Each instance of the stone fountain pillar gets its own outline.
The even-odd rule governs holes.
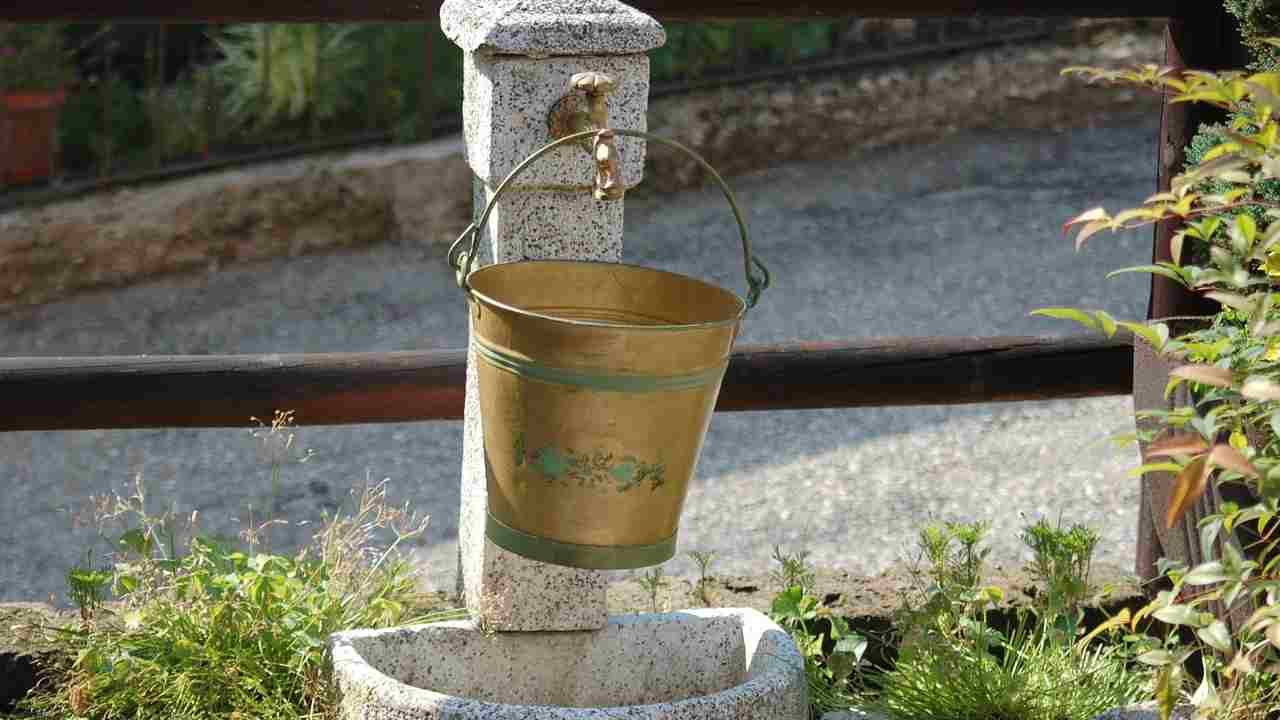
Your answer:
[[[475,205],[479,213],[507,173],[519,162],[551,140],[547,114],[568,93],[570,76],[587,71],[606,73],[617,85],[608,100],[609,126],[645,130],[649,83],[647,51],[663,45],[666,33],[654,19],[615,0],[446,0],[441,10],[442,31],[465,52],[463,121],[467,160],[475,176]],[[598,630],[606,625],[605,576],[601,573],[534,562],[497,547],[485,538],[486,478],[474,349],[468,359],[459,531],[460,549],[459,589],[477,625],[493,631]],[[595,167],[588,152],[573,145],[559,150],[524,174],[514,189],[504,195],[484,231],[495,262],[541,259],[620,260],[622,246],[623,200],[600,202],[591,196]],[[645,147],[637,138],[618,138],[621,180],[627,188],[642,180]]]
[[[808,714],[807,685],[802,655],[786,632],[767,617],[751,609],[716,609],[606,617],[604,574],[539,563],[500,549],[485,538],[487,484],[474,351],[469,359],[460,520],[460,584],[472,619],[382,630],[355,630],[334,635],[330,642],[342,720],[796,720]],[[515,165],[551,140],[547,115],[569,92],[570,77],[580,73],[576,91],[593,94],[592,123],[599,127],[599,89],[609,86],[597,72],[614,80],[607,127],[644,130],[649,82],[646,51],[662,44],[665,33],[653,19],[614,0],[446,0],[441,12],[443,31],[465,51],[464,123],[467,158],[475,176],[475,203],[481,209]],[[532,169],[489,217],[485,239],[496,261],[553,258],[617,261],[622,250],[623,201],[595,201],[596,164],[582,147],[567,144]],[[618,137],[621,184],[629,188],[641,180],[645,147],[634,139]]]

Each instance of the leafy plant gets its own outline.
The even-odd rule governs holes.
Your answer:
[[[981,585],[983,569],[989,549],[982,545],[990,525],[984,522],[962,523],[940,523],[930,522],[920,530],[917,540],[917,556],[912,572],[912,585],[904,597],[898,623],[903,640],[903,648],[908,654],[913,646],[930,643],[973,644],[984,649],[1004,638],[987,624],[987,609],[1003,600],[1003,593],[998,587]]]
[[[214,68],[228,90],[226,106],[232,118],[259,129],[290,121],[308,120],[314,122],[331,119],[352,107],[366,81],[365,72],[367,61],[365,47],[353,39],[357,27],[313,24],[250,24],[229,26],[214,38],[224,58]]]
[[[1255,58],[1252,68],[1262,71],[1272,71],[1280,69],[1280,57],[1275,46],[1268,43],[1267,38],[1280,35],[1280,8],[1271,0],[1225,0],[1224,8],[1239,20],[1242,38],[1246,46],[1251,49]]]
[[[115,539],[116,552],[108,575],[119,601],[72,628],[46,628],[75,652],[75,661],[63,683],[42,683],[22,704],[39,715],[103,718],[314,718],[330,716],[335,707],[326,639],[332,632],[363,627],[385,627],[459,616],[458,612],[430,615],[417,611],[413,574],[397,550],[424,530],[426,519],[388,503],[385,482],[353,491],[354,507],[347,513],[325,518],[310,544],[292,556],[248,552],[228,541],[197,534],[195,513],[185,529],[193,535],[184,548],[176,543],[178,532],[173,514],[151,515],[141,481],[129,498],[114,496],[97,505],[101,527],[123,520],[128,528]],[[390,542],[378,543],[375,537],[389,532]]]
[[[711,577],[708,573],[715,556],[714,551],[691,551],[687,554],[695,561],[699,571],[699,576],[694,589],[694,597],[705,607],[712,607],[715,603],[710,589]]]
[[[99,77],[89,90],[72,94],[59,115],[59,141],[62,165],[78,169],[87,169],[96,165],[105,172],[116,166],[126,164],[151,142],[151,134],[147,108],[141,97],[120,77],[116,76],[107,81]]]
[[[1037,618],[1020,617],[1008,635],[990,626],[987,612],[1004,597],[998,588],[981,585],[987,551],[982,544],[988,529],[985,523],[931,523],[923,528],[918,539],[919,555],[913,591],[906,595],[900,622],[903,641],[894,667],[868,680],[880,690],[873,706],[893,718],[952,720],[1087,720],[1106,710],[1132,702],[1144,691],[1145,677],[1127,670],[1124,657],[1113,647],[1089,647],[1090,636],[1076,643],[1074,623],[1065,632],[1058,621],[1070,616],[1048,611],[1050,607],[1064,610],[1084,594],[1088,579],[1079,572],[1087,568],[1097,537],[1082,529],[1060,530],[1041,521],[1022,531],[1035,555],[1031,570],[1046,586],[1047,599]]]
[[[58,90],[69,84],[75,76],[71,54],[67,50],[64,37],[65,25],[60,23],[34,24],[14,24],[0,24],[0,91]]]
[[[1114,215],[1097,207],[1067,222],[1076,229],[1077,247],[1095,233],[1165,221],[1177,223],[1170,262],[1127,269],[1159,274],[1222,304],[1209,326],[1170,338],[1167,327],[1158,331],[1156,348],[1183,363],[1171,373],[1167,392],[1187,384],[1192,399],[1189,405],[1139,415],[1155,421],[1155,430],[1143,430],[1147,462],[1135,472],[1169,472],[1175,476],[1174,494],[1165,521],[1172,528],[1205,493],[1216,492],[1225,500],[1198,524],[1203,561],[1191,568],[1164,558],[1159,566],[1170,587],[1132,617],[1116,617],[1115,626],[1128,625],[1140,661],[1156,669],[1155,697],[1165,719],[1180,700],[1194,704],[1198,717],[1227,719],[1273,717],[1280,708],[1280,532],[1280,315],[1275,303],[1275,283],[1280,274],[1280,182],[1280,73],[1175,71],[1153,65],[1129,70],[1070,68],[1064,72],[1170,91],[1174,102],[1205,102],[1228,112],[1227,124],[1203,129],[1192,148],[1193,163],[1171,181],[1171,190]],[[1232,0],[1226,6],[1243,20],[1248,33],[1275,29],[1274,4]],[[1059,313],[1113,335],[1116,325],[1098,313],[1057,308]],[[1151,616],[1180,630],[1159,638],[1135,634],[1140,621]],[[1279,40],[1254,37],[1249,43],[1268,50],[1256,65],[1273,68]]]
[[[93,568],[92,552],[87,552],[85,561],[73,567],[67,574],[68,594],[77,607],[82,621],[89,622],[97,612],[107,594],[113,575],[107,570]]]
[[[790,634],[804,658],[806,675],[809,689],[811,717],[819,717],[826,712],[851,708],[857,700],[854,679],[868,645],[866,638],[850,630],[847,621],[808,591],[813,579],[813,572],[806,562],[807,552],[786,556],[775,547],[775,559],[782,567],[780,572],[790,578],[809,581],[809,586],[798,583],[790,585],[772,599],[770,617]]]
[[[782,551],[780,546],[775,545],[772,558],[778,565],[770,574],[771,579],[784,590],[794,587],[799,587],[806,592],[812,588],[815,578],[812,566],[808,562],[808,551],[800,551],[794,554],[788,554]]]
[[[145,108],[151,135],[150,148],[156,158],[166,160],[204,154],[208,151],[211,140],[208,118],[201,110],[209,105],[208,95],[212,85],[207,76],[210,71],[202,69],[184,77],[169,87],[150,87],[139,96]]]
[[[668,584],[664,578],[664,574],[661,566],[655,566],[650,570],[643,573],[639,581],[642,587],[650,596],[652,612],[656,613],[660,612],[660,604],[659,600],[661,592]]]
[[[1086,526],[1077,523],[1068,528],[1051,525],[1042,518],[1022,530],[1021,540],[1033,553],[1031,571],[1044,588],[1037,598],[1037,610],[1043,623],[1063,633],[1068,640],[1075,637],[1083,617],[1083,604],[1089,593],[1089,580],[1093,555],[1099,540],[1098,532]]]

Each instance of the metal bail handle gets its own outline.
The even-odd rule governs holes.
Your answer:
[[[744,257],[744,271],[748,287],[746,306],[751,309],[757,304],[760,294],[771,285],[771,272],[752,252],[746,225],[733,193],[718,172],[699,154],[679,142],[642,131],[626,129],[602,129],[583,131],[564,136],[540,148],[511,170],[499,185],[478,220],[470,225],[451,246],[447,259],[456,274],[459,287],[470,294],[471,290],[467,281],[478,250],[480,233],[501,195],[523,171],[537,160],[559,146],[596,136],[603,137],[612,134],[646,139],[680,150],[698,163],[720,188],[729,204],[739,229]],[[468,236],[470,240],[469,248],[463,249]]]

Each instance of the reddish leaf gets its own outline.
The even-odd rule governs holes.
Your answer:
[[[1186,511],[1202,496],[1206,487],[1209,474],[1209,467],[1205,457],[1198,457],[1189,463],[1177,477],[1173,498],[1167,513],[1166,522],[1168,528],[1172,528]]]
[[[1242,385],[1241,394],[1245,397],[1250,399],[1266,401],[1273,401],[1280,400],[1280,385],[1267,378],[1261,377],[1251,377]]]
[[[1251,478],[1260,478],[1260,473],[1244,455],[1237,449],[1227,444],[1216,444],[1208,455],[1208,463],[1212,466],[1216,466],[1231,470]]]
[[[1171,376],[1193,381],[1210,386],[1227,388],[1231,386],[1232,374],[1230,370],[1207,365],[1183,365],[1170,372]]]
[[[1168,457],[1176,455],[1192,455],[1201,453],[1209,448],[1203,439],[1197,435],[1191,434],[1176,434],[1153,442],[1148,445],[1145,454],[1149,457]]]

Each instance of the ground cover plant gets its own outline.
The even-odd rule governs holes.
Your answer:
[[[1280,180],[1280,73],[1175,71],[1150,65],[1128,70],[1068,69],[1097,81],[1121,82],[1170,92],[1174,102],[1206,102],[1227,112],[1226,124],[1202,128],[1185,171],[1172,180],[1170,191],[1114,214],[1097,207],[1069,221],[1078,246],[1097,233],[1168,221],[1178,223],[1170,262],[1121,270],[1156,273],[1220,303],[1222,308],[1201,328],[1170,337],[1169,323],[1120,323],[1101,311],[1053,307],[1042,314],[1072,319],[1113,336],[1118,326],[1129,327],[1164,354],[1182,363],[1171,373],[1168,392],[1187,384],[1192,400],[1183,406],[1140,414],[1156,423],[1136,436],[1147,442],[1146,461],[1136,472],[1170,472],[1176,477],[1173,500],[1164,521],[1172,528],[1207,493],[1218,501],[1196,526],[1203,561],[1191,566],[1165,558],[1160,565],[1167,587],[1133,617],[1116,618],[1132,631],[1148,615],[1175,627],[1160,638],[1132,634],[1139,660],[1157,669],[1154,697],[1165,719],[1180,702],[1192,704],[1198,717],[1231,720],[1280,716],[1280,470],[1280,314],[1274,294],[1280,274]],[[1264,5],[1247,0],[1231,0],[1227,7],[1256,29],[1275,22]],[[1254,37],[1249,43],[1269,49],[1255,64],[1271,68],[1280,40]]]
[[[48,674],[20,707],[41,717],[110,719],[183,718],[295,719],[331,717],[335,709],[327,642],[330,633],[357,628],[381,628],[462,616],[458,611],[424,613],[411,568],[398,551],[425,529],[426,518],[388,502],[386,482],[368,483],[352,493],[350,507],[322,519],[310,543],[292,555],[272,553],[265,546],[274,519],[246,528],[239,539],[214,538],[200,533],[198,515],[152,514],[143,482],[138,481],[131,496],[99,498],[94,516],[115,547],[110,561],[95,568],[92,555],[69,577],[70,593],[81,609],[81,621],[70,626],[35,628],[73,652],[69,666]],[[276,423],[263,432],[266,438],[279,439],[289,425]],[[105,530],[124,525],[119,534]]]
[[[769,616],[790,634],[804,659],[809,691],[811,716],[818,717],[829,711],[845,710],[855,706],[859,699],[856,674],[868,646],[867,638],[850,630],[847,620],[837,614],[832,606],[815,596],[813,591],[814,569],[809,563],[807,551],[789,555],[775,545],[774,558],[779,565],[771,575],[781,591],[772,599]]]
[[[1081,637],[1084,602],[1089,596],[1088,570],[1098,535],[1080,525],[1063,528],[1040,521],[1025,528],[1021,537],[1035,557],[1028,567],[1040,588],[1033,610],[1021,612],[1009,631],[994,628],[987,614],[1004,599],[999,588],[983,585],[985,523],[929,524],[919,533],[919,562],[897,626],[902,639],[894,667],[871,674],[866,683],[875,690],[870,705],[891,718],[928,720],[1088,720],[1109,709],[1131,703],[1142,695],[1148,680],[1142,672],[1131,672],[1122,646],[1095,642],[1100,632]]]
[[[1024,527],[1021,537],[1033,556],[1026,568],[1037,589],[1032,606],[1012,609],[999,586],[984,584],[987,525],[979,523],[930,523],[919,531],[918,551],[888,637],[873,636],[881,646],[896,646],[896,661],[890,653],[874,663],[868,660],[868,637],[851,629],[836,599],[819,597],[807,553],[787,553],[775,547],[773,581],[780,590],[773,598],[770,616],[792,635],[805,660],[813,718],[829,711],[864,707],[886,717],[905,720],[1088,720],[1107,710],[1144,698],[1152,679],[1149,670],[1135,663],[1113,620],[1093,628],[1085,626],[1085,605],[1102,598],[1088,580],[1098,535],[1084,526],[1061,527],[1041,520]]]

